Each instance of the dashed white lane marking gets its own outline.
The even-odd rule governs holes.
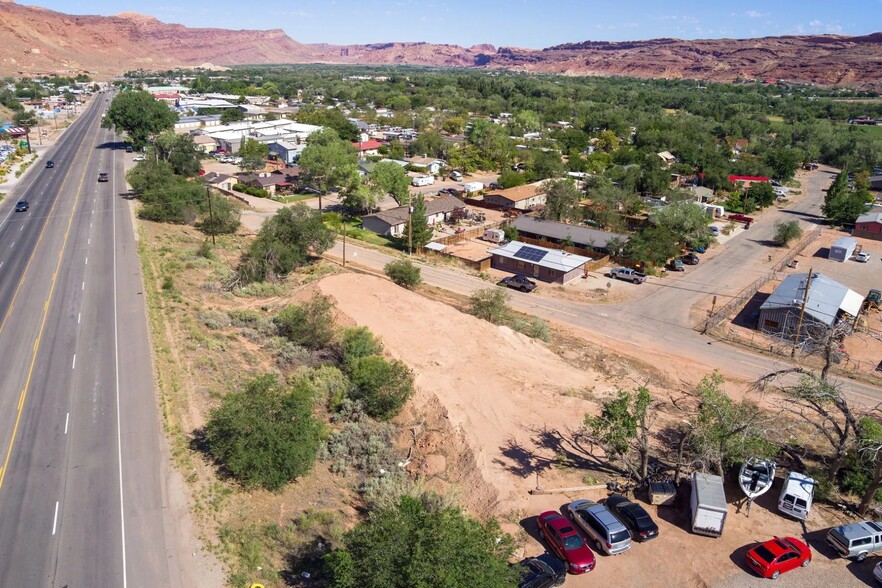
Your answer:
[[[76,354],[73,355],[72,365],[72,369],[75,369],[76,365]]]
[[[69,420],[69,411],[66,415],[65,425],[65,429],[64,434],[66,435],[68,434]]]
[[[78,317],[77,324],[79,325],[81,321],[81,313],[78,313]]]
[[[85,282],[83,281],[81,290],[84,290],[85,286]]]
[[[60,502],[56,501],[55,509],[55,513],[53,523],[52,533],[53,537],[56,533],[57,521],[58,515],[59,503]]]

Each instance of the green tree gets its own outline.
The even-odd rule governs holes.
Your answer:
[[[353,327],[344,329],[340,339],[339,350],[342,362],[345,367],[349,371],[355,360],[365,357],[383,354],[383,345],[367,327]]]
[[[238,155],[242,160],[240,167],[245,170],[252,171],[265,167],[265,161],[269,154],[269,146],[254,139],[249,137],[243,140],[240,144]]]
[[[791,179],[803,160],[803,152],[799,149],[795,149],[791,147],[777,147],[767,151],[763,159],[765,164],[772,169],[773,177],[782,181]]]
[[[717,371],[702,379],[694,394],[697,404],[695,412],[689,417],[691,426],[689,441],[697,459],[710,468],[719,476],[725,477],[725,470],[728,466],[742,461],[749,456],[759,456],[773,452],[774,448],[766,440],[765,425],[774,426],[756,403],[748,399],[736,401],[726,394],[722,387],[724,379]]]
[[[702,246],[707,246],[712,238],[708,226],[708,217],[704,209],[695,202],[683,202],[673,203],[656,212],[651,218],[652,222],[658,226],[667,228],[676,236],[678,243],[683,245]]]
[[[479,318],[495,324],[504,324],[509,320],[511,311],[508,305],[509,298],[507,292],[500,288],[488,288],[475,291],[470,297],[470,304],[469,313]]]
[[[650,454],[649,435],[651,420],[649,409],[651,402],[651,397],[647,387],[640,387],[635,392],[619,391],[616,397],[603,401],[600,415],[596,417],[587,414],[583,420],[591,435],[603,444],[604,452],[609,458],[620,461],[628,473],[638,480],[647,478]]]
[[[298,163],[301,169],[302,178],[314,188],[326,192],[336,187],[347,187],[358,182],[358,174],[357,151],[350,143],[341,139],[334,129],[327,128],[313,133],[309,136],[307,145],[300,157]]]
[[[376,209],[383,194],[383,190],[372,180],[366,181],[359,181],[346,187],[343,192],[342,204],[351,211],[358,213],[363,212],[369,213]]]
[[[803,232],[799,225],[798,221],[792,221],[782,222],[784,221],[775,223],[775,229],[776,231],[773,240],[778,246],[786,246],[788,243],[801,237]]]
[[[433,227],[429,226],[427,218],[425,200],[423,194],[418,194],[413,202],[413,211],[411,215],[409,232],[410,234],[409,245],[412,244],[413,248],[420,249],[424,247],[432,240],[434,233]]]
[[[581,220],[581,211],[580,202],[583,197],[582,193],[576,185],[574,181],[568,178],[562,178],[545,181],[540,188],[546,195],[546,202],[542,213],[543,219],[558,221],[568,221]]]
[[[668,187],[671,180],[670,172],[663,166],[660,158],[654,154],[649,154],[645,156],[640,168],[640,176],[638,182],[638,190],[645,194],[662,194]]]
[[[220,123],[224,125],[227,125],[231,123],[240,121],[244,120],[245,116],[244,112],[237,108],[225,108],[221,113]]]
[[[332,588],[510,588],[520,580],[518,569],[506,563],[513,552],[514,542],[508,535],[503,534],[494,519],[482,522],[466,516],[459,509],[441,506],[434,501],[403,496],[395,507],[378,509],[344,536],[342,549],[324,557],[324,568]]]
[[[320,212],[311,209],[301,202],[292,206],[283,208],[274,216],[265,222],[249,249],[240,262],[233,285],[271,279],[286,275],[296,268],[305,264],[311,255],[319,255],[334,245],[335,233],[325,225]]]
[[[477,149],[481,169],[501,169],[510,164],[514,151],[514,147],[505,129],[484,119],[479,119],[472,122],[466,134],[467,142]]]
[[[513,170],[505,170],[500,175],[497,181],[502,187],[506,189],[519,186],[526,184],[526,179],[523,174]]]
[[[756,182],[747,190],[747,194],[761,209],[771,205],[775,202],[776,196],[774,189],[768,182]]]
[[[334,314],[335,305],[329,297],[318,294],[300,305],[290,305],[284,308],[273,321],[279,334],[297,345],[313,350],[318,350],[328,347],[334,335]]]
[[[397,260],[388,263],[384,268],[386,275],[396,284],[410,290],[415,289],[421,282],[421,269],[408,260]]]
[[[13,113],[13,123],[18,126],[25,128],[27,133],[27,145],[28,153],[31,153],[31,147],[29,134],[32,127],[39,126],[39,122],[33,111],[18,110]]]
[[[619,148],[620,140],[614,131],[608,129],[601,132],[598,138],[596,146],[598,149],[606,153],[611,153]]]
[[[114,97],[102,123],[102,127],[126,132],[130,137],[134,146],[139,149],[143,147],[154,137],[163,131],[172,130],[178,117],[164,102],[156,100],[148,93],[144,91],[124,91]]]
[[[462,117],[454,116],[446,119],[442,124],[442,130],[447,133],[455,135],[462,133],[466,123]]]
[[[861,516],[866,514],[872,502],[878,500],[877,495],[882,487],[882,423],[872,417],[863,417],[858,427],[858,455],[857,466],[861,471],[866,482],[857,511]]]
[[[205,430],[205,442],[211,454],[230,474],[247,487],[261,487],[273,491],[279,490],[287,483],[307,473],[313,465],[323,435],[323,426],[314,417],[312,411],[312,390],[303,379],[287,390],[272,374],[266,374],[247,383],[243,390],[225,395],[219,407],[211,411]]]
[[[155,139],[154,148],[158,159],[169,163],[177,176],[193,177],[197,175],[201,169],[201,153],[194,143],[192,137],[188,134],[178,134],[171,130],[160,133]]]
[[[354,359],[348,366],[350,380],[354,387],[351,397],[362,402],[366,413],[371,417],[381,420],[388,420],[396,416],[413,392],[413,372],[402,362],[397,360],[389,361],[379,356],[373,355]]]
[[[521,110],[514,115],[514,124],[521,134],[540,131],[542,128],[542,121],[540,116],[537,112],[530,110]]]
[[[211,202],[211,207],[207,210],[203,210],[201,214],[201,219],[197,222],[196,227],[204,233],[210,235],[230,234],[235,232],[240,226],[240,209],[235,205],[228,198],[214,194],[210,194]]]
[[[680,247],[677,236],[667,227],[654,225],[650,225],[642,228],[628,240],[624,247],[625,255],[632,259],[657,266],[661,266],[668,260],[680,253]]]
[[[393,162],[378,162],[371,173],[370,180],[384,193],[392,195],[399,205],[404,205],[408,203],[409,199],[409,192],[410,180],[404,168]]]

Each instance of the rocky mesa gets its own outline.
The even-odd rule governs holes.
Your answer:
[[[134,13],[125,13],[113,16],[75,16],[0,0],[0,75],[66,74],[86,71],[98,77],[108,77],[133,68],[162,69],[183,66],[196,66],[208,62],[220,65],[275,63],[383,64],[510,69],[518,71],[572,75],[616,75],[655,78],[682,78],[726,82],[742,78],[770,78],[828,85],[833,84],[882,89],[882,33],[856,37],[833,35],[704,40],[659,39],[628,42],[587,42],[566,44],[543,49],[496,48],[491,45],[462,46],[443,44],[393,42],[363,45],[300,44],[278,29],[261,31],[190,28]]]

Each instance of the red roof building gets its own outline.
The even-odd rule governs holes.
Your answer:
[[[728,180],[733,183],[741,182],[748,183],[760,182],[764,182],[768,183],[771,179],[767,177],[757,176],[747,176],[729,175]]]
[[[384,144],[379,141],[375,140],[370,140],[366,141],[358,142],[353,142],[352,145],[359,150],[360,153],[365,154],[369,152],[375,152]]]

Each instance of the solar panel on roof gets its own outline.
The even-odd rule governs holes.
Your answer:
[[[535,263],[541,261],[546,255],[548,251],[543,250],[527,246],[522,246],[514,255],[514,257]]]

